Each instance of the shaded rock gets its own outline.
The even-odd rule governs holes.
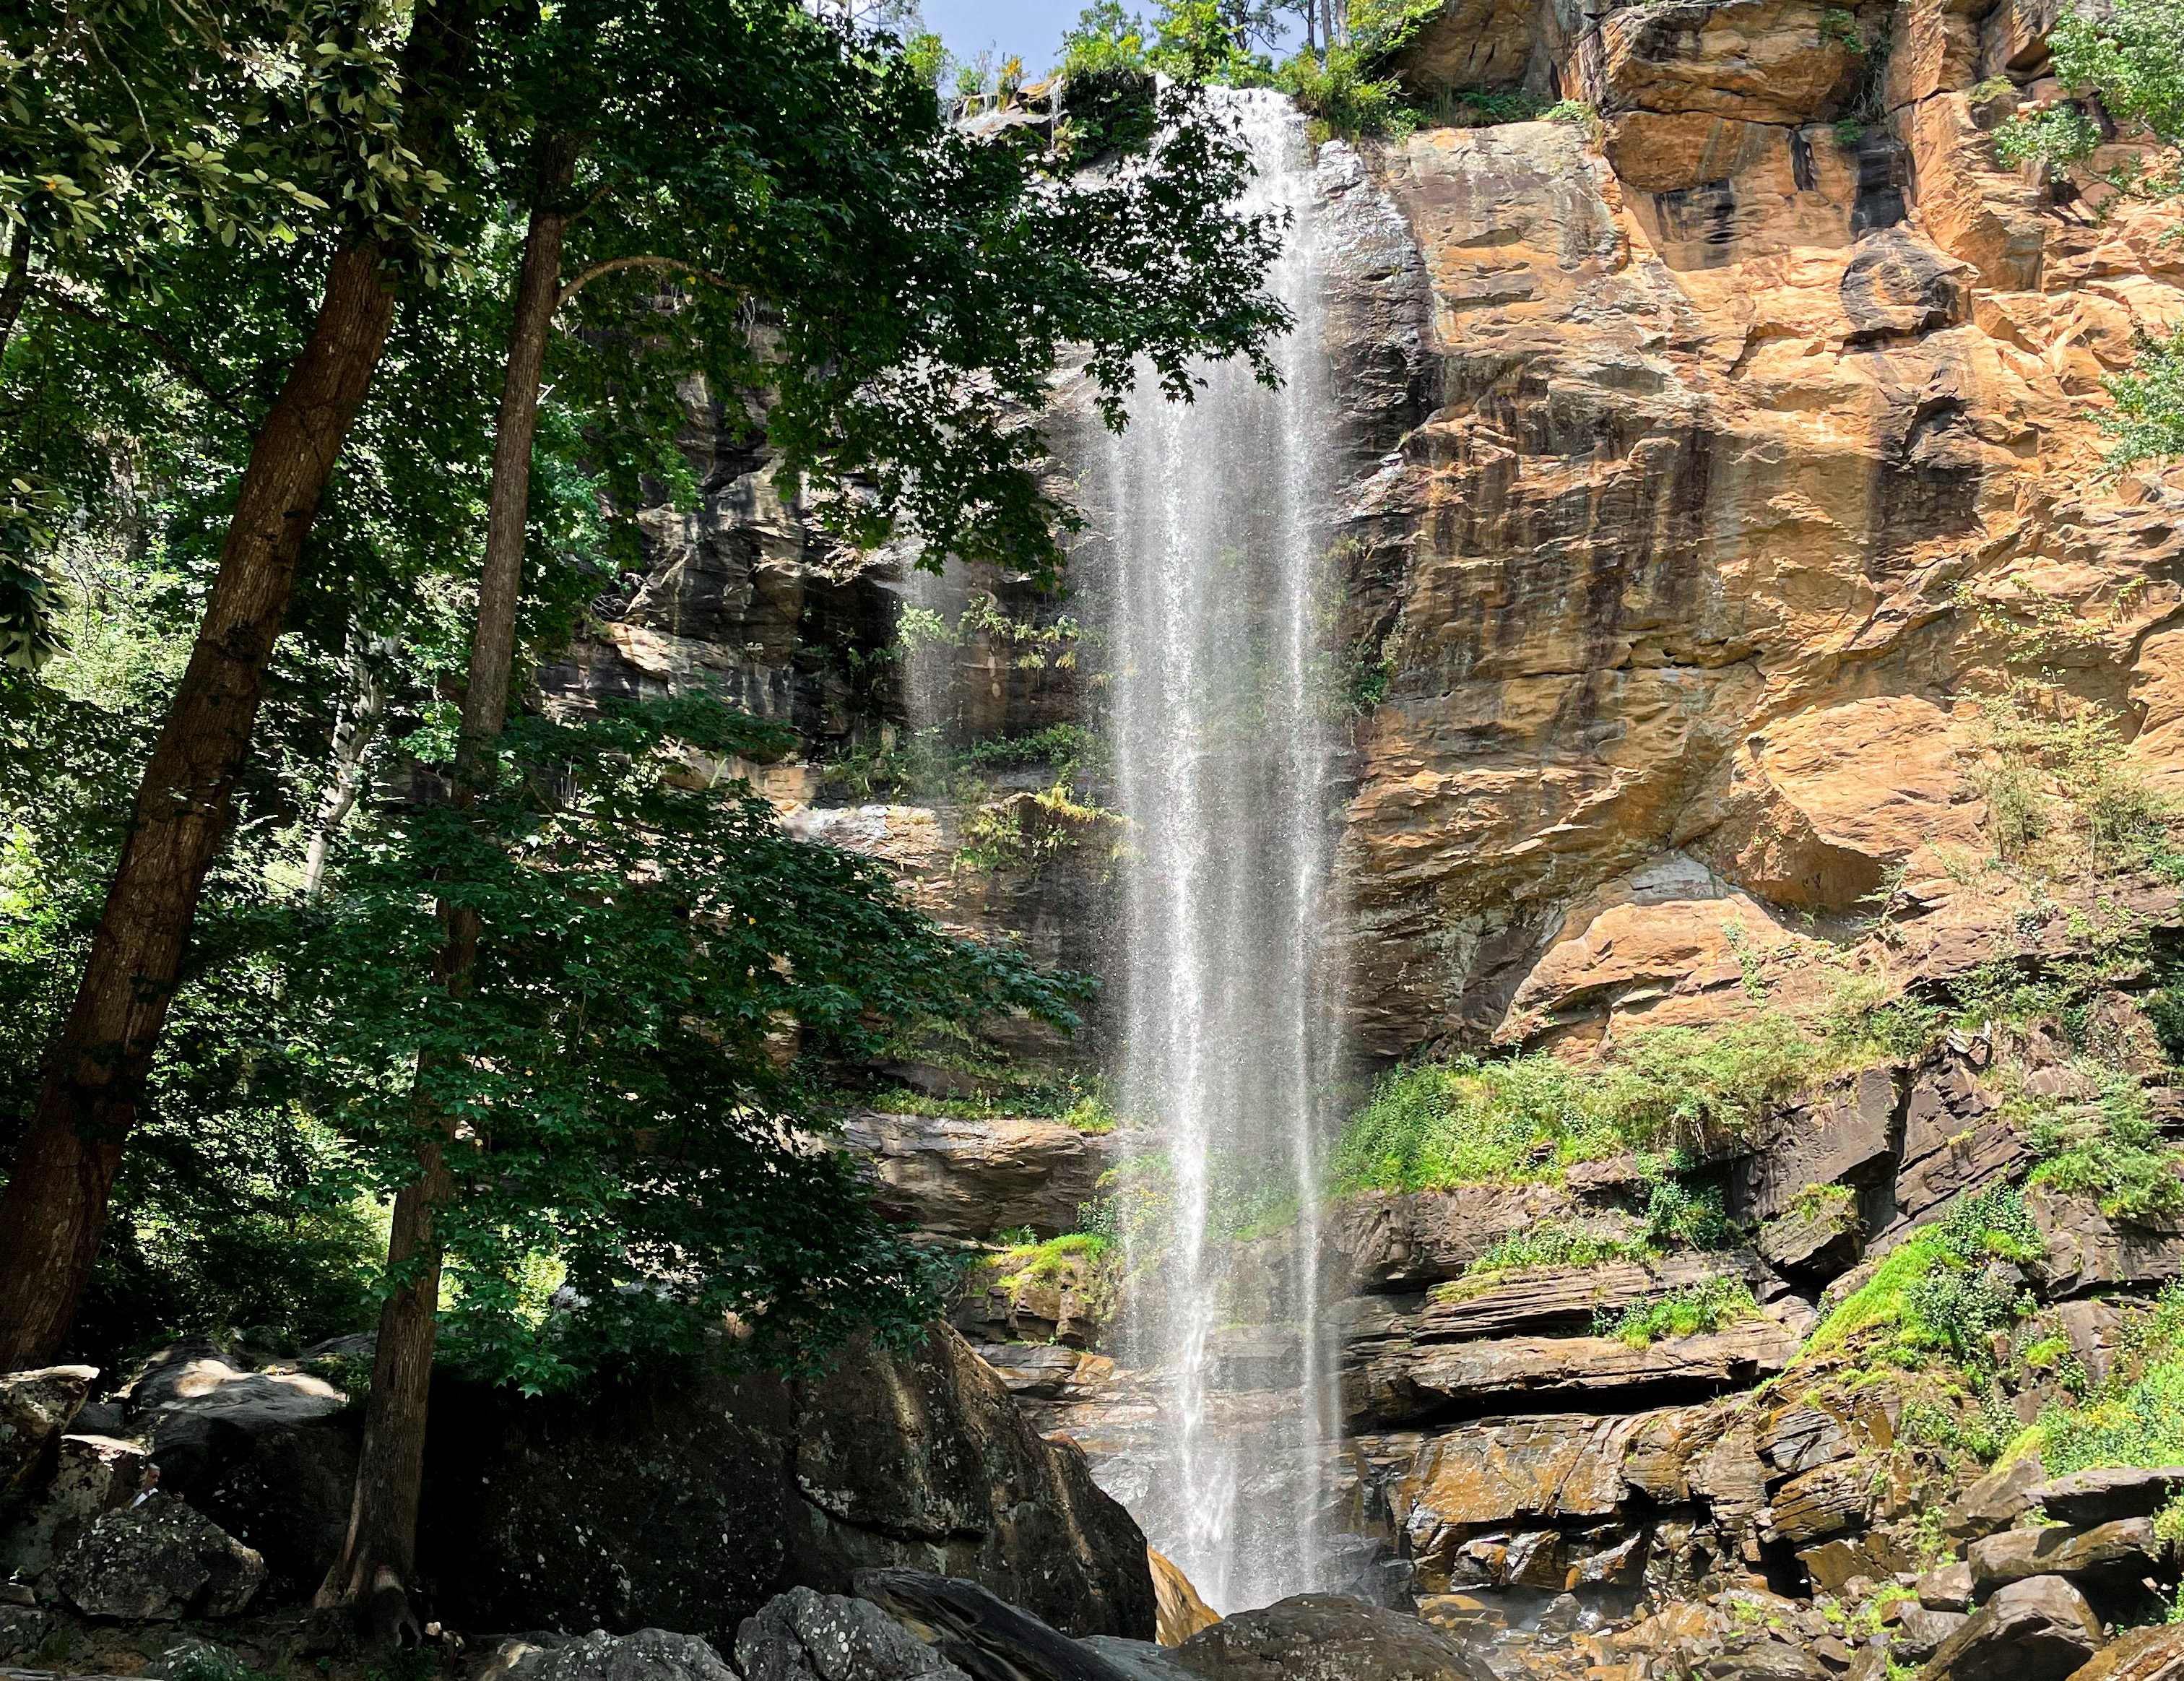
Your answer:
[[[1467,1185],[1446,1189],[1407,1192],[1373,1192],[1343,1198],[1330,1237],[1334,1248],[1347,1261],[1357,1289],[1369,1291],[1418,1287],[1456,1277],[1496,1243],[1546,1218],[1575,1218],[1581,1213],[1559,1189],[1539,1186]]]
[[[1079,1228],[1078,1207],[1098,1198],[1098,1178],[1112,1164],[1106,1141],[1055,1123],[1006,1117],[972,1120],[939,1116],[858,1112],[845,1120],[843,1136],[849,1148],[869,1163],[875,1181],[875,1203],[886,1215],[942,1235],[983,1241],[1000,1232],[1028,1226],[1043,1239]]]
[[[1177,1665],[1202,1681],[1262,1681],[1268,1676],[1308,1677],[1313,1681],[1492,1681],[1493,1672],[1468,1649],[1414,1617],[1338,1594],[1298,1594],[1267,1607],[1230,1615],[1173,1650]]]
[[[1802,1192],[1813,1186],[1861,1181],[1882,1172],[1893,1163],[1893,1128],[1898,1099],[1893,1069],[1886,1064],[1866,1069],[1826,1091],[1818,1100],[1782,1107],[1764,1117],[1752,1153],[1733,1163],[1728,1188],[1730,1211],[1739,1220],[1771,1221],[1789,1213]]]
[[[2072,1675],[2070,1681],[2172,1681],[2184,1666],[2184,1625],[2164,1624],[2126,1630]]]
[[[865,1599],[820,1594],[800,1586],[777,1597],[740,1626],[734,1646],[735,1662],[745,1681],[961,1681],[964,1673],[873,1604]]]
[[[51,1627],[52,1619],[47,1612],[31,1607],[13,1605],[0,1605],[0,1663],[22,1664],[35,1656]]]
[[[1831,1410],[1800,1404],[1784,1408],[1770,1416],[1755,1436],[1758,1450],[1783,1473],[1795,1474],[1848,1455],[1853,1451],[1846,1421]]]
[[[883,1609],[942,1657],[977,1676],[999,1675],[1033,1681],[1120,1681],[1116,1672],[1095,1653],[1039,1620],[1007,1605],[975,1583],[911,1570],[859,1571],[856,1592]]]
[[[1183,1571],[1164,1555],[1149,1547],[1148,1553],[1156,1599],[1156,1643],[1162,1646],[1173,1646],[1218,1620],[1218,1614],[1204,1601]]]
[[[342,1389],[303,1367],[320,1350],[308,1350],[304,1360],[254,1364],[245,1354],[203,1340],[172,1344],[153,1355],[128,1391],[131,1429],[148,1441],[163,1490],[179,1496],[265,1559],[270,1594],[289,1600],[308,1597],[323,1579],[346,1536],[362,1416]],[[332,1352],[368,1370],[376,1343],[367,1334]]]
[[[2025,1144],[1964,1056],[1950,1049],[1936,1053],[1915,1072],[1905,1107],[1902,1153],[1892,1187],[1896,1221],[1875,1238],[1874,1248],[1895,1239],[1963,1192],[1986,1187],[2018,1168],[2025,1161]]]
[[[1968,1539],[2006,1528],[2031,1507],[2031,1491],[2048,1479],[2037,1454],[2031,1454],[2014,1459],[1971,1484],[1945,1510],[1944,1530],[1952,1539]]]
[[[1763,1639],[1703,1659],[1695,1667],[1697,1673],[1715,1681],[1830,1681],[1834,1673],[1813,1650],[1784,1639]]]
[[[1109,1636],[1089,1636],[1078,1643],[1113,1669],[1125,1681],[1193,1681],[1190,1672],[1179,1667],[1170,1650],[1159,1645]]]
[[[1920,1575],[1914,1587],[1920,1604],[1926,1608],[1954,1611],[1967,1610],[1974,1595],[1971,1565],[1958,1560]]]
[[[2142,1226],[2109,1220],[2092,1197],[2057,1192],[2042,1185],[2029,1189],[2025,1204],[2044,1240],[2044,1254],[2034,1269],[2043,1294],[2062,1298],[2117,1287],[2153,1288],[2184,1276],[2184,1230],[2174,1220]]]
[[[619,1637],[599,1629],[549,1649],[532,1648],[516,1658],[506,1673],[519,1681],[734,1681],[734,1674],[714,1648],[698,1637],[658,1628],[642,1628]],[[800,1672],[787,1670],[784,1674],[795,1677]]]
[[[1921,1605],[1904,1607],[1898,1615],[1895,1642],[1896,1655],[1904,1661],[1919,1661],[1929,1657],[1946,1640],[1970,1621],[1966,1611],[1928,1608]]]
[[[1778,1270],[1818,1282],[1831,1279],[1857,1263],[1863,1250],[1864,1225],[1855,1197],[1818,1198],[1798,1204],[1763,1226],[1755,1243],[1759,1254]]]
[[[90,1523],[103,1513],[129,1504],[142,1489],[148,1460],[141,1443],[71,1433],[60,1438],[53,1476],[36,1501],[0,1529],[0,1570],[11,1570],[27,1578],[41,1575],[59,1556],[69,1550]]]
[[[247,1606],[266,1577],[263,1559],[189,1506],[165,1493],[153,1493],[140,1504],[100,1516],[55,1567],[55,1583],[63,1595],[87,1617],[122,1620],[177,1620],[185,1617],[214,1618],[237,1615]]]
[[[1971,1543],[1967,1553],[1976,1594],[1984,1594],[2002,1584],[2048,1575],[2075,1578],[2141,1577],[2153,1569],[2166,1546],[2155,1537],[2151,1518],[2139,1517],[2116,1521],[2081,1531],[2054,1527],[2008,1530]]]
[[[98,1371],[94,1366],[64,1365],[0,1374],[0,1496],[26,1487],[42,1464],[48,1447],[64,1433],[86,1397]]]
[[[1928,1681],[2061,1681],[2084,1663],[2103,1643],[2100,1623],[2081,1594],[2060,1577],[2044,1576],[2014,1582],[2003,1588],[1939,1646],[1924,1673]]]
[[[242,1681],[249,1668],[234,1652],[205,1640],[188,1639],[168,1647],[142,1667],[141,1673],[146,1681],[180,1681],[187,1675],[200,1678],[224,1673],[237,1681]]]
[[[435,1381],[419,1567],[441,1583],[440,1614],[469,1626],[532,1628],[582,1618],[602,1625],[677,1625],[728,1643],[743,1621],[793,1585],[841,1594],[859,1568],[922,1565],[936,1559],[1069,1634],[1153,1635],[1156,1606],[1143,1534],[1123,1507],[1097,1488],[1078,1448],[1039,1438],[1000,1380],[952,1329],[934,1325],[915,1349],[898,1354],[853,1342],[825,1378],[791,1383],[762,1373],[733,1379],[711,1374],[532,1401],[443,1377]]]
[[[2184,1466],[2154,1468],[2102,1468],[2079,1472],[2037,1484],[2028,1492],[2028,1501],[2052,1518],[2073,1526],[2098,1525],[2128,1518],[2153,1516],[2184,1487]]]
[[[1539,1399],[1607,1396],[1619,1391],[1717,1391],[1747,1386],[1787,1366],[1798,1350],[1796,1335],[1768,1318],[1753,1318],[1711,1333],[1667,1338],[1637,1349],[1618,1338],[1518,1337],[1471,1343],[1423,1344],[1375,1356],[1362,1374],[1362,1404],[1367,1416],[1386,1425]]]

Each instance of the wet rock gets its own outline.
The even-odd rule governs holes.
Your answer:
[[[870,1164],[876,1182],[875,1202],[886,1215],[948,1237],[983,1241],[1001,1231],[1028,1227],[1043,1238],[1079,1229],[1079,1205],[1096,1200],[1098,1178],[1112,1164],[1107,1141],[1054,1123],[1004,1117],[972,1120],[936,1116],[857,1112],[844,1121],[844,1139],[849,1148]]]
[[[2028,1500],[2050,1517],[2070,1525],[2085,1527],[2156,1514],[2178,1491],[2184,1491],[2184,1467],[2103,1468],[2080,1472],[2040,1483],[2028,1491]]]
[[[841,1594],[858,1568],[946,1561],[948,1567],[1069,1634],[1152,1635],[1156,1606],[1143,1534],[1126,1511],[1094,1483],[1084,1455],[1073,1445],[1040,1438],[999,1378],[953,1330],[936,1325],[914,1349],[897,1354],[855,1342],[825,1377],[808,1382],[710,1375],[532,1401],[448,1379],[436,1380],[419,1567],[441,1583],[440,1614],[463,1625],[525,1628],[572,1621],[679,1626],[728,1645],[743,1620],[791,1586]]]
[[[695,1636],[649,1627],[619,1637],[599,1629],[549,1649],[533,1648],[519,1656],[507,1670],[511,1681],[735,1681],[734,1674],[711,1645]],[[788,1669],[783,1673],[795,1677],[800,1672]]]
[[[2006,1585],[1941,1644],[1924,1673],[1926,1681],[2063,1681],[2102,1645],[2101,1625],[2081,1594],[2060,1577],[2042,1576]]]
[[[28,1484],[40,1467],[48,1448],[68,1427],[98,1374],[97,1367],[64,1365],[0,1374],[0,1496],[20,1490]]]
[[[1177,1664],[1171,1650],[1163,1645],[1110,1636],[1090,1636],[1078,1643],[1117,1673],[1123,1681],[1192,1681],[1191,1673]]]
[[[2137,1578],[2152,1572],[2166,1546],[2155,1537],[2152,1519],[2142,1517],[2115,1521],[2082,1531],[2054,1527],[2008,1530],[1971,1543],[1967,1552],[1975,1595],[1983,1595],[2005,1583],[2048,1575],[2072,1578]]]
[[[2036,1453],[2014,1459],[1971,1484],[1945,1510],[1944,1530],[1952,1539],[1968,1539],[2004,1529],[2031,1507],[2031,1490],[2047,1480],[2046,1473]]]
[[[1148,1550],[1156,1600],[1156,1641],[1162,1646],[1174,1646],[1217,1620],[1219,1616],[1204,1601],[1181,1568],[1156,1550]]]
[[[976,1676],[1022,1677],[1023,1681],[1119,1681],[1116,1672],[1095,1654],[1040,1620],[1003,1602],[975,1583],[911,1570],[872,1570],[856,1572],[855,1589],[923,1640],[938,1655]]]
[[[1232,1614],[1173,1650],[1177,1665],[1201,1681],[1262,1681],[1268,1676],[1311,1677],[1315,1681],[1494,1681],[1492,1671],[1472,1651],[1414,1617],[1350,1598],[1329,1594],[1298,1594],[1263,1608]]]
[[[1930,1656],[1941,1645],[1970,1621],[1966,1611],[1926,1608],[1923,1605],[1904,1607],[1898,1615],[1895,1642],[1896,1654],[1902,1661],[1921,1661]]]
[[[744,1681],[965,1681],[964,1673],[875,1605],[866,1599],[819,1594],[800,1586],[777,1597],[740,1626],[733,1655]]]
[[[266,1578],[263,1560],[196,1511],[169,1494],[156,1492],[137,1505],[98,1516],[55,1567],[55,1582],[62,1595],[87,1617],[119,1620],[177,1620],[186,1617],[214,1618],[237,1615],[246,1608]]]
[[[1914,1586],[1920,1605],[1930,1609],[1956,1611],[1968,1609],[1973,1598],[1972,1569],[1970,1563],[1958,1560],[1919,1576]]]

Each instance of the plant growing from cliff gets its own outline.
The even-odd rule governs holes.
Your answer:
[[[1757,1315],[1758,1305],[1748,1286],[1740,1278],[1718,1277],[1635,1303],[1618,1312],[1603,1310],[1596,1312],[1592,1334],[1623,1341],[1633,1349],[1642,1349],[1665,1337],[1685,1337],[1714,1332]]]
[[[1871,1278],[1832,1311],[1808,1339],[1807,1353],[1823,1353],[1857,1343],[1875,1347],[1882,1359],[1940,1352],[1975,1365],[1990,1360],[1982,1338],[2017,1314],[2016,1295],[1986,1278],[1984,1270],[1990,1261],[2020,1262],[2037,1259],[2043,1252],[2042,1239],[2014,1187],[2003,1186],[1959,1198],[1944,1217],[1911,1233],[1886,1257]]]
[[[2167,1284],[2153,1306],[2128,1322],[2115,1365],[2106,1381],[2079,1404],[2052,1404],[2043,1410],[2035,1427],[2043,1463],[2052,1476],[2105,1466],[2161,1466],[2184,1463],[2184,1285]]]
[[[2080,1100],[2020,1093],[2011,1100],[2013,1116],[2024,1125],[2033,1152],[2040,1159],[2031,1178],[2061,1191],[2092,1195],[2109,1218],[2140,1223],[2184,1209],[2184,1179],[2178,1176],[2184,1157],[2164,1139],[2152,1117],[2149,1102],[2138,1076],[2108,1062],[2083,1058],[2077,1059],[2076,1070],[2096,1087],[2097,1096]]]

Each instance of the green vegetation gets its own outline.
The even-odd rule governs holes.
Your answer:
[[[1413,1189],[1468,1183],[1557,1180],[1569,1164],[1631,1149],[1659,1149],[1717,1133],[1743,1132],[1764,1109],[1829,1070],[1822,1048],[1786,1017],[1770,1015],[1713,1031],[1667,1028],[1635,1035],[1600,1065],[1580,1068],[1545,1053],[1490,1060],[1471,1057],[1403,1069],[1382,1079],[1369,1104],[1350,1121],[1333,1157],[1332,1180],[1340,1190]]]
[[[2017,1093],[2008,1104],[2014,1118],[2025,1125],[2033,1151],[2041,1159],[2031,1178],[2061,1191],[2093,1195],[2110,1219],[2144,1221],[2184,1209],[2184,1179],[2178,1176],[2184,1155],[2164,1138],[2151,1116],[2149,1102],[2140,1078],[2110,1063],[2081,1056],[2070,1069],[2097,1089],[2098,1096],[2078,1101]]]
[[[886,1086],[860,1095],[859,1101],[882,1113],[918,1114],[976,1120],[1006,1117],[1054,1120],[1089,1136],[1112,1133],[1120,1120],[1100,1080],[1072,1075],[1056,1078],[1028,1074],[997,1063],[982,1061],[975,1064],[981,1079],[991,1082],[972,1096],[938,1097],[905,1086]],[[912,1053],[930,1061],[931,1053],[921,1050]]]
[[[1559,1220],[1547,1218],[1497,1240],[1469,1264],[1462,1277],[1434,1286],[1428,1294],[1436,1300],[1462,1300],[1475,1293],[1500,1273],[1534,1267],[1596,1265],[1605,1262],[1649,1259],[1656,1251],[1643,1240],[1600,1235]]]
[[[2114,1371],[2106,1383],[2077,1405],[2053,1405],[2043,1410],[2034,1429],[2044,1463],[2053,1476],[2101,1466],[2159,1466],[2184,1463],[2184,1286],[2172,1283],[2129,1327]]]
[[[1748,1286],[1740,1278],[1712,1278],[1695,1286],[1670,1292],[1634,1304],[1618,1313],[1603,1310],[1595,1315],[1593,1335],[1618,1339],[1638,1349],[1665,1337],[1684,1337],[1713,1332],[1757,1315],[1758,1305]]]
[[[1960,1199],[1943,1218],[1908,1235],[1880,1264],[1871,1278],[1832,1311],[1808,1341],[1807,1352],[1824,1352],[1859,1343],[1884,1362],[1915,1364],[1927,1353],[1942,1353],[1971,1371],[1992,1365],[1988,1334],[2023,1315],[2017,1294],[1995,1283],[1985,1271],[1989,1261],[2031,1261],[2044,1251],[2019,1191],[2004,1185]]]

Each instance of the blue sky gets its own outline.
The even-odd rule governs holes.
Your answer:
[[[1053,65],[1065,31],[1075,22],[1087,0],[919,0],[919,9],[926,26],[939,33],[957,59],[968,59],[989,47],[994,49],[996,64],[1013,53],[1021,56],[1028,72],[1038,75]],[[1143,0],[1124,0],[1128,10],[1146,14],[1155,8]]]

